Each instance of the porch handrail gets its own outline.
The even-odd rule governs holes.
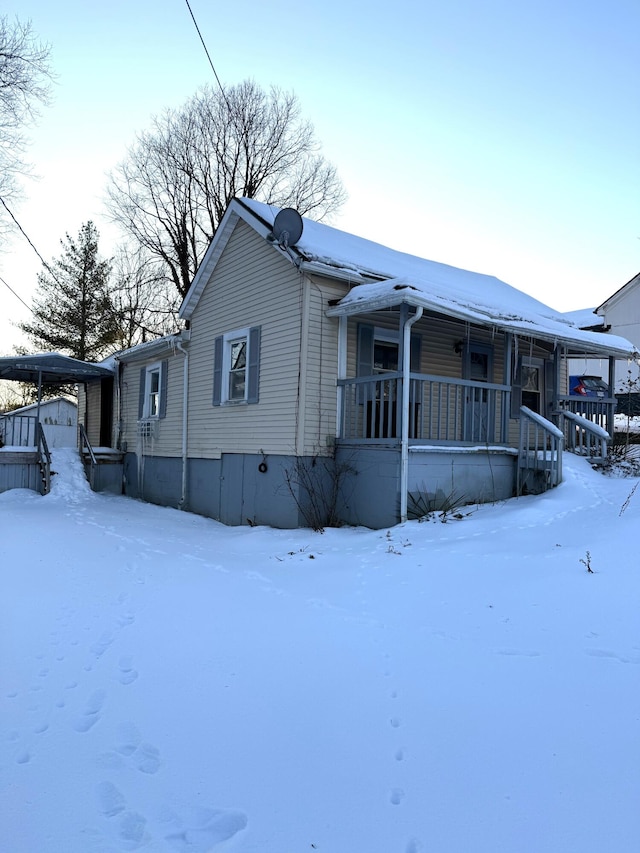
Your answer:
[[[468,380],[438,375],[410,372],[410,380],[433,382],[482,389],[502,391],[510,391],[512,386],[473,380]],[[401,379],[403,375],[399,372],[384,372],[386,373],[367,376],[361,376],[339,379],[337,381],[338,386],[343,386],[369,384],[389,380]]]
[[[97,466],[97,460],[93,449],[88,437],[84,424],[79,424],[80,448],[80,452],[83,454],[85,447],[90,458],[92,466]]]
[[[607,445],[611,441],[611,437],[607,430],[587,417],[567,410],[560,410],[563,427],[563,433],[565,437],[567,448],[574,452],[594,458],[605,459],[607,455]]]
[[[510,404],[511,386],[497,383],[463,379],[424,373],[410,372],[409,377],[409,439],[454,443],[507,443],[508,415]],[[400,406],[402,373],[394,371],[371,375],[337,379],[337,383],[341,393],[340,419],[337,438],[366,443],[401,438]]]
[[[542,416],[525,406],[520,406],[520,422],[517,481],[517,495],[522,494],[523,484],[523,476],[525,471],[542,472],[545,479],[545,486],[552,487],[562,482],[562,454],[564,443],[564,434],[562,430]]]
[[[586,397],[574,395],[559,395],[557,399],[557,405],[560,412],[570,412],[577,415],[581,415],[603,428],[612,436],[614,429],[614,415],[617,405],[616,397]]]
[[[51,476],[51,456],[42,424],[37,421],[36,428],[36,444],[43,480],[44,494],[48,494],[50,490]]]

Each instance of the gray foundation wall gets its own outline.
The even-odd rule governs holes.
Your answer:
[[[435,509],[445,509],[452,505],[501,501],[515,496],[517,456],[503,451],[474,450],[467,452],[424,451],[410,451],[409,477],[408,488],[409,494],[417,496],[420,503],[427,502]],[[413,508],[410,498],[409,511]]]
[[[340,492],[338,506],[338,513],[343,523],[350,525],[361,525],[377,529],[393,526],[400,521],[400,451],[396,448],[353,446],[347,445],[336,447],[336,461],[339,466],[353,472],[345,474],[343,487]]]
[[[376,529],[394,526],[400,519],[400,450],[396,447],[341,446],[337,446],[335,461],[326,457],[263,456],[258,454],[223,454],[219,460],[192,459],[188,460],[187,497],[184,509],[233,525],[253,524],[284,528],[327,526],[332,523],[367,526]],[[409,491],[433,509],[443,509],[453,501],[461,504],[497,501],[512,497],[515,489],[516,457],[501,451],[452,452],[427,450],[409,453]],[[142,457],[142,465],[135,454],[129,452],[124,459],[125,494],[161,505],[179,508],[182,494],[182,462],[180,458]]]
[[[189,459],[187,471],[187,497],[184,509],[218,520],[229,525],[255,524],[284,528],[309,527],[307,510],[308,498],[306,491],[297,484],[296,467],[305,462],[294,457],[278,456],[265,457],[254,454],[223,454],[221,459]],[[134,453],[127,453],[124,462],[125,495],[166,506],[180,507],[182,491],[182,462],[181,458],[144,457],[140,460]],[[287,471],[290,471],[291,487],[287,485]]]

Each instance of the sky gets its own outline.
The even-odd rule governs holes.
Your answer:
[[[0,672],[0,817],[4,850],[19,852],[110,853],[141,850],[147,853],[530,853],[636,853],[640,834],[640,720],[638,715],[640,579],[636,559],[640,505],[639,478],[608,477],[591,469],[586,459],[565,453],[563,483],[549,493],[459,510],[460,518],[438,516],[385,529],[275,530],[264,527],[227,527],[200,516],[89,490],[76,449],[54,449],[52,491],[46,498],[20,488],[0,494]]]
[[[221,81],[230,85],[250,77],[266,88],[275,85],[297,93],[304,116],[313,122],[325,156],[336,166],[350,197],[332,225],[400,250],[500,278],[562,311],[598,305],[637,273],[640,266],[638,61],[635,40],[640,22],[640,7],[635,0],[615,0],[608,4],[544,0],[535,4],[517,4],[506,0],[434,2],[359,3],[347,0],[283,7],[255,2],[220,5],[191,0],[191,6]],[[47,261],[60,256],[60,240],[91,218],[99,228],[103,255],[111,254],[119,235],[105,217],[104,199],[108,173],[125,157],[127,149],[163,108],[181,106],[202,84],[215,82],[185,1],[94,4],[24,0],[14,9],[52,47],[51,62],[57,77],[52,100],[31,132],[29,158],[38,179],[25,182],[25,201],[14,211],[26,233]],[[23,237],[16,237],[0,254],[0,277],[30,305],[41,264]],[[0,282],[0,354],[7,355],[22,339],[12,323],[28,320],[28,309]]]

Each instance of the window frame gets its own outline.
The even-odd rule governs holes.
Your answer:
[[[164,359],[140,368],[140,378],[138,420],[158,420],[166,418],[168,374],[168,360]],[[158,388],[155,393],[157,402],[157,411],[152,414],[151,395],[151,387],[152,375],[158,373]]]
[[[228,404],[246,403],[248,392],[249,354],[250,346],[250,329],[246,327],[224,334],[223,337],[222,372],[221,403]],[[231,396],[230,389],[232,375],[240,373],[238,369],[232,367],[232,348],[234,344],[244,341],[245,345],[244,384],[244,392],[242,397],[236,396]]]
[[[162,362],[156,362],[145,367],[144,401],[142,413],[142,419],[159,419],[161,410],[162,384]],[[157,390],[152,391],[152,381],[154,375],[157,375]],[[153,399],[156,405],[151,404]]]
[[[246,326],[232,330],[216,337],[214,345],[213,406],[234,406],[258,403],[261,338],[261,327],[250,327]],[[240,370],[232,368],[231,356],[233,344],[241,341],[245,342],[244,388],[244,393],[242,397],[232,397],[230,392],[232,375]]]

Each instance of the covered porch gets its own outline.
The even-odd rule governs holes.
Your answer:
[[[336,455],[343,461],[349,460],[358,473],[352,496],[353,508],[367,506],[366,517],[378,514],[380,526],[415,516],[421,507],[441,510],[454,505],[501,500],[517,495],[541,492],[562,482],[562,453],[564,448],[602,459],[613,435],[616,398],[585,399],[568,395],[567,358],[593,353],[608,358],[611,380],[617,358],[629,358],[634,350],[626,340],[583,331],[555,320],[548,329],[519,318],[490,316],[458,306],[447,313],[436,311],[424,296],[405,286],[398,292],[342,300],[327,311],[339,319]],[[358,524],[357,510],[343,512],[348,520]]]

